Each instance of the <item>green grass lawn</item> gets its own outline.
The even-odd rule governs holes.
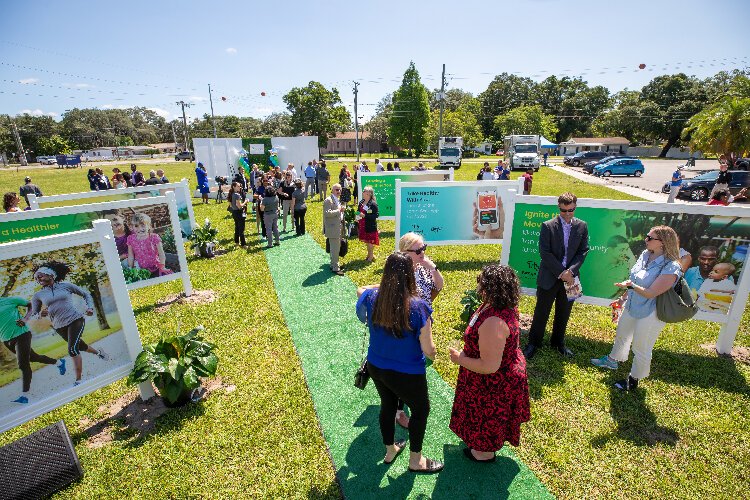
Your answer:
[[[340,495],[300,367],[257,236],[250,236],[248,250],[235,249],[231,241],[232,225],[224,205],[195,205],[197,221],[209,216],[221,231],[222,244],[230,251],[211,261],[188,258],[194,289],[213,289],[220,295],[215,303],[200,306],[176,305],[161,315],[152,309],[154,302],[180,290],[178,281],[129,292],[144,343],[155,340],[162,332],[204,324],[207,339],[219,345],[219,375],[225,384],[237,386],[233,392],[217,391],[201,404],[171,411],[159,419],[154,433],[141,438],[125,432],[103,448],[88,448],[82,420],[102,417],[102,406],[131,390],[120,381],[1,435],[2,445],[62,418],[70,429],[87,476],[58,497],[212,497],[336,497]],[[715,342],[720,325],[697,321],[666,327],[654,350],[652,374],[637,394],[624,396],[609,389],[612,381],[627,374],[626,366],[615,373],[599,371],[587,359],[607,353],[615,336],[608,309],[576,304],[568,328],[568,343],[577,357],[567,362],[544,350],[528,364],[533,419],[523,427],[519,456],[557,497],[696,497],[739,498],[748,495],[750,462],[750,368],[700,348],[700,344]],[[463,327],[458,318],[462,293],[475,285],[475,276],[483,265],[500,259],[499,245],[433,247],[428,251],[446,277],[446,286],[435,302],[435,338],[439,353],[435,366],[444,379],[454,385],[458,370],[447,361],[447,343],[460,337]],[[377,264],[365,263],[366,247],[354,241],[345,260],[348,275],[357,285],[379,281],[383,260],[394,247],[393,222],[380,222],[381,246],[376,250]],[[627,195],[544,169],[535,176],[533,195],[556,195],[569,189],[582,198],[635,199]],[[48,194],[88,190],[85,172],[52,169],[30,171],[35,182]],[[307,219],[308,232],[323,246],[321,202],[310,202]],[[26,173],[1,171],[0,192],[17,189]],[[169,179],[193,178],[193,165],[164,163]],[[746,307],[736,344],[750,344],[750,315]],[[456,172],[456,180],[473,180],[477,169],[464,167]],[[531,314],[534,298],[522,298],[521,312]],[[331,173],[338,173],[339,162],[328,162]]]

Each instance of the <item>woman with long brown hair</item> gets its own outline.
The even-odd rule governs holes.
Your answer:
[[[434,359],[436,352],[431,329],[431,308],[417,294],[412,261],[405,253],[396,252],[387,258],[380,285],[358,288],[357,316],[369,326],[370,339],[367,357],[368,371],[373,380],[381,400],[379,422],[383,442],[386,447],[385,463],[389,465],[406,446],[405,440],[395,441],[395,427],[394,416],[400,398],[412,409],[409,430],[410,450],[409,471],[432,474],[441,471],[444,464],[425,457],[421,453],[429,411],[429,401],[425,365],[425,358]]]
[[[653,347],[666,323],[658,319],[656,312],[656,297],[668,291],[683,274],[680,264],[680,250],[678,234],[669,226],[657,226],[649,230],[645,238],[646,247],[630,271],[629,279],[613,284],[625,291],[618,300],[623,309],[618,324],[614,344],[610,354],[591,360],[592,364],[601,368],[616,370],[619,362],[627,362],[631,345],[634,356],[630,373],[627,379],[615,382],[615,388],[624,391],[631,391],[637,388],[639,381],[649,375]]]

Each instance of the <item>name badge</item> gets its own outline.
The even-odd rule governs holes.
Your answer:
[[[642,280],[647,276],[647,270],[645,269],[641,269],[643,270],[639,270],[635,275],[637,279]]]

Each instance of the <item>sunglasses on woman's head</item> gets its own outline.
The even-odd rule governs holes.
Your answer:
[[[654,237],[650,235],[646,235],[645,238],[646,241],[657,240],[657,241],[661,241],[661,239]]]
[[[415,250],[412,250],[410,249],[406,251],[414,253],[417,255],[420,255],[426,250],[427,246],[427,244],[425,244],[425,245]]]

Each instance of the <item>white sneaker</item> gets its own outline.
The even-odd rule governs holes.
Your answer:
[[[102,348],[98,349],[98,353],[95,355],[99,358],[104,361],[109,361],[110,357],[109,356]]]

